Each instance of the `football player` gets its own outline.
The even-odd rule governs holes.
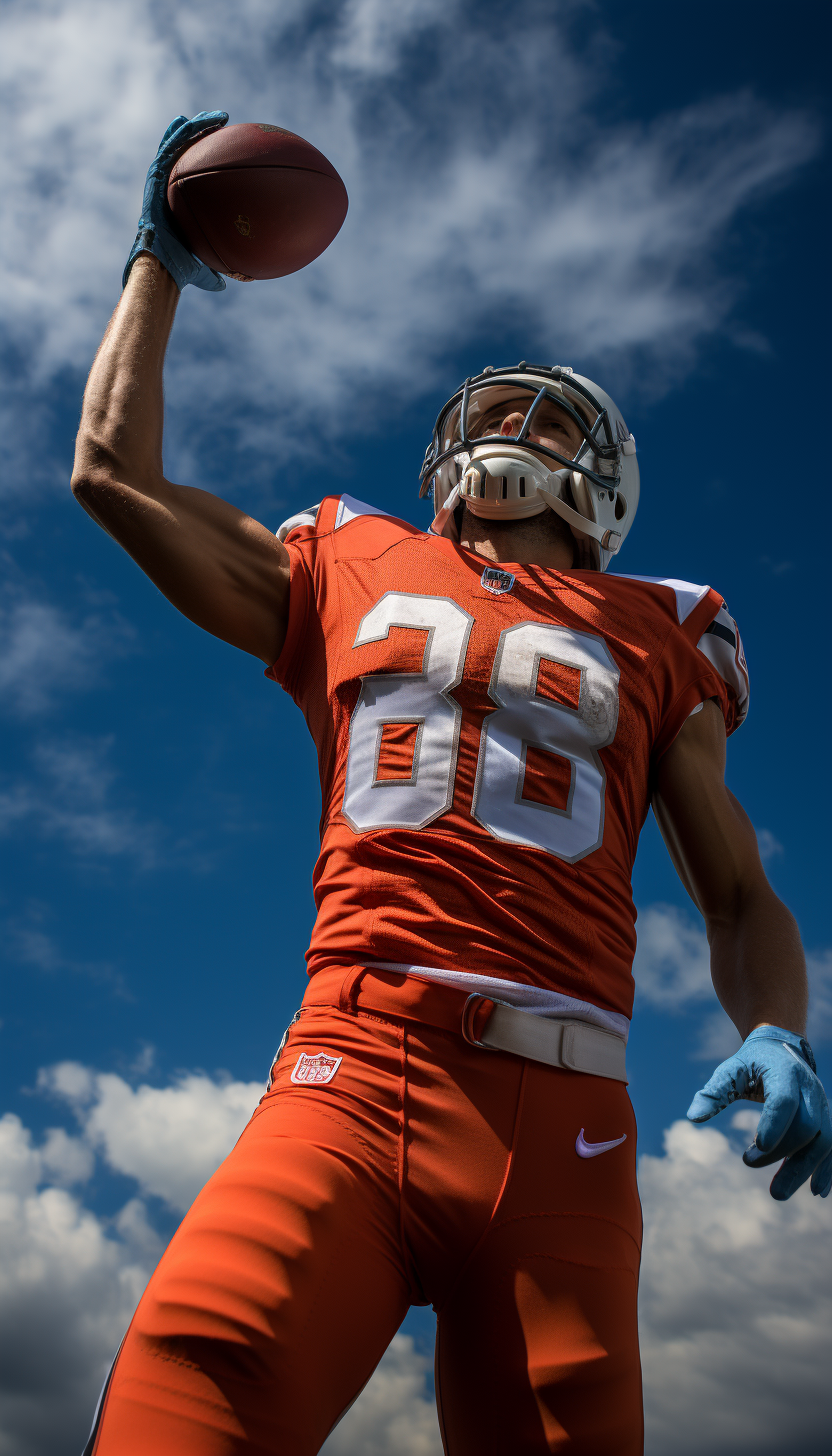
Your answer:
[[[707,923],[716,992],[745,1040],[695,1097],[688,1116],[701,1123],[740,1096],[763,1102],[750,1166],[779,1163],[770,1191],[785,1200],[804,1182],[824,1197],[832,1184],[832,1129],[804,1029],[808,991],[796,923],[766,882],[750,820],[724,785],[725,742],[747,712],[747,671],[738,629],[717,590],[677,580],[610,573],[639,505],[636,443],[611,398],[566,366],[490,368],[465,383],[440,411],[420,480],[435,512],[427,532],[345,495],[329,495],[273,532],[214,495],[167,481],[162,470],[162,363],[182,286],[224,287],[177,239],[163,201],[169,166],[187,143],[227,118],[211,113],[172,122],[148,177],[145,206],[124,289],[87,384],[72,487],[79,501],[183,613],[257,658],[303,710],[319,754],[324,811],[306,995],[273,1063],[268,1089],[236,1147],[193,1204],[150,1282],[112,1370],[86,1451],[92,1456],[313,1456],[368,1380],[410,1304],[432,1303],[438,1315],[436,1389],[443,1439],[450,1456],[636,1456],[643,1448],[636,1308],[641,1226],[626,1060],[635,940],[630,870],[651,801],[676,868]]]

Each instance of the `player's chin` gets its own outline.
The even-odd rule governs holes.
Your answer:
[[[248,282],[255,281],[253,277],[242,273],[232,272],[226,272],[222,275],[240,282]]]

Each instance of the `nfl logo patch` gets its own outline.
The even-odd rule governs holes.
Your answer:
[[[515,583],[515,575],[494,567],[485,567],[481,577],[481,585],[487,590],[495,594],[503,594],[512,590]]]
[[[318,1053],[302,1053],[298,1059],[291,1073],[291,1081],[296,1084],[321,1085],[328,1083],[332,1080],[343,1058],[329,1056],[323,1053]]]

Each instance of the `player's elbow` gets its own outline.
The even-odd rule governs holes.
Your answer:
[[[129,469],[129,462],[121,459],[105,438],[82,427],[77,437],[74,465],[70,481],[70,487],[75,498],[88,511],[96,515],[117,499],[136,472]]]
[[[115,477],[107,471],[97,471],[76,467],[73,471],[70,482],[70,487],[73,495],[78,502],[88,513],[97,514],[96,507],[104,503],[115,485]]]

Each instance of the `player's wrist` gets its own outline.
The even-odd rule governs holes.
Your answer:
[[[149,249],[142,249],[135,253],[130,264],[129,277],[133,274],[151,276],[166,286],[171,285],[179,291],[176,281],[161,259]]]

